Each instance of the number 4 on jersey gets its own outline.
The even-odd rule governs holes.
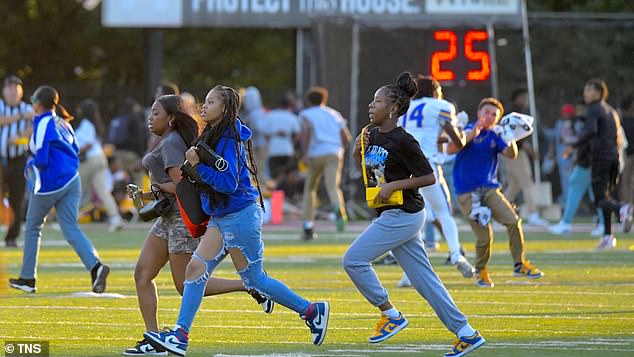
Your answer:
[[[409,116],[406,113],[403,117],[402,122],[402,127],[405,128],[407,127],[407,123],[413,121],[417,122],[416,123],[416,128],[422,128],[423,126],[423,109],[426,103],[422,103],[416,107],[412,110]]]

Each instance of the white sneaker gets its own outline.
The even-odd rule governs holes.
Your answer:
[[[562,222],[559,222],[559,223],[555,225],[551,225],[548,229],[548,230],[551,234],[560,235],[569,235],[572,231],[572,229],[571,224],[566,223]]]
[[[542,219],[538,214],[539,213],[532,213],[528,218],[526,223],[529,225],[535,225],[544,226],[548,225],[548,222]]]
[[[634,215],[634,207],[633,205],[628,203],[622,206],[619,211],[621,223],[622,223],[622,230],[624,233],[628,233],[631,229],[634,221],[633,213]]]
[[[617,241],[615,237],[611,235],[603,235],[605,236],[601,237],[596,247],[596,248],[600,250],[607,249],[613,249],[617,246]]]
[[[457,270],[462,274],[464,278],[470,278],[474,276],[475,274],[475,269],[467,260],[464,256],[460,255],[454,265],[456,265]]]
[[[406,273],[403,273],[403,276],[401,280],[397,283],[397,287],[401,288],[402,287],[411,287],[412,285],[412,284],[408,277]]]
[[[425,242],[424,247],[425,245],[425,250],[428,252],[435,252],[439,249],[440,245],[438,242],[431,243]]]
[[[108,232],[112,233],[121,230],[124,226],[125,225],[121,217],[119,216],[115,216],[110,219],[110,222],[108,226]]]
[[[593,230],[591,231],[590,235],[594,237],[601,237],[604,233],[604,225],[602,224],[597,224]]]

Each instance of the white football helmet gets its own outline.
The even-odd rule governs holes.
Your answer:
[[[534,118],[528,115],[515,112],[512,112],[502,117],[498,123],[493,129],[505,142],[510,143],[510,142],[520,140],[529,136],[533,133],[534,128],[533,127]]]

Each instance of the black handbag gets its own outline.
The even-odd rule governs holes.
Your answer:
[[[139,211],[139,216],[142,220],[146,222],[151,221],[161,216],[165,216],[170,213],[173,204],[173,200],[165,196],[161,197],[161,192],[157,185],[153,184],[151,186],[151,192],[155,195],[155,200],[143,206]]]
[[[176,194],[177,202],[181,216],[185,225],[194,239],[204,234],[210,217],[203,210],[201,202],[201,194],[200,189],[197,184],[186,177],[184,177],[176,184]]]
[[[176,192],[177,202],[185,215],[181,214],[185,217],[192,223],[196,225],[200,224],[208,220],[209,216],[204,211],[202,207],[200,190],[197,186],[197,184],[184,177],[184,178],[176,184]]]

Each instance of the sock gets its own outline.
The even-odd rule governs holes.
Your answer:
[[[315,310],[315,304],[311,303],[306,312],[304,316],[304,320],[311,320],[316,317],[317,313],[318,313],[316,308]]]
[[[394,307],[391,307],[393,308],[383,311],[381,313],[390,318],[397,318],[400,316],[400,312]]]
[[[467,324],[462,327],[458,330],[457,335],[459,338],[468,337],[469,337],[473,336],[476,332],[468,322]]]

